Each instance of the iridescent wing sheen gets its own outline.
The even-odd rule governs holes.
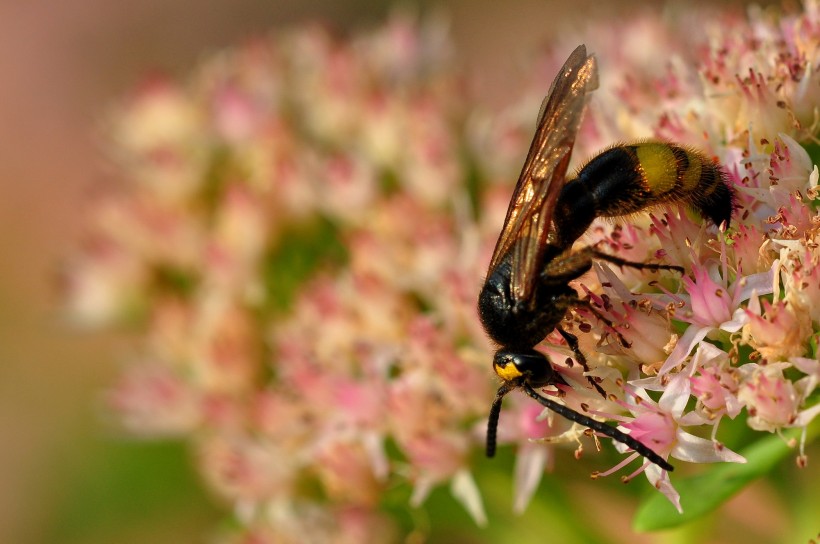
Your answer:
[[[587,55],[585,45],[580,45],[571,54],[555,78],[539,112],[536,131],[521,173],[513,193],[502,230],[492,256],[488,277],[510,251],[512,261],[511,292],[515,302],[535,302],[532,296],[540,271],[557,199],[564,184],[573,146],[583,115],[587,94],[598,86],[595,58]]]

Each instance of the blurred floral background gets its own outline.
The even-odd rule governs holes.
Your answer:
[[[697,146],[726,160],[784,132],[811,147],[817,80],[774,91],[789,94],[789,112],[757,86],[754,72],[740,86],[751,98],[708,105],[716,120],[658,116],[665,106],[696,111],[699,105],[678,46],[709,21],[746,29],[747,6],[727,2],[719,12],[673,4],[619,3],[618,14],[592,3],[518,2],[508,10],[482,0],[384,6],[381,2],[142,3],[138,6],[83,2],[0,6],[0,66],[5,76],[0,92],[0,215],[4,264],[0,271],[0,418],[4,439],[0,454],[0,542],[254,542],[311,540],[473,542],[557,540],[563,542],[804,542],[817,535],[816,446],[807,446],[808,467],[797,469],[797,448],[717,511],[675,530],[640,535],[630,527],[641,496],[654,492],[644,478],[624,487],[616,477],[592,482],[588,474],[619,462],[611,447],[573,461],[574,443],[562,448],[530,447],[526,439],[548,431],[512,424],[539,411],[520,399],[508,399],[501,440],[520,443],[517,467],[509,447],[493,462],[481,458],[482,423],[492,397],[491,350],[471,312],[543,91],[568,52],[581,41],[601,57],[602,90],[576,153],[580,159],[620,138],[660,135]],[[756,62],[782,45],[813,52],[819,31],[815,4],[800,25],[759,24],[751,41],[740,29],[711,44],[714,64],[701,66],[718,96],[733,85],[733,66]],[[782,308],[778,321],[764,300],[764,311],[750,303],[750,344],[765,357],[792,361],[782,385],[811,393],[814,349],[811,326]],[[812,199],[811,156],[802,156],[795,140],[781,139],[773,154],[746,155],[749,173],[771,170]],[[761,296],[773,257],[760,250],[760,231],[736,239],[732,256]],[[811,402],[783,415],[776,404],[753,414],[749,426],[766,432],[796,425],[812,418]],[[775,213],[790,193],[762,195],[751,188],[740,197],[749,223]],[[793,206],[767,229],[784,228],[794,240],[812,240],[810,207]],[[633,232],[602,229],[599,236],[622,249],[653,251]],[[702,244],[693,250],[664,243],[672,258],[708,262],[709,241],[688,230]],[[667,354],[648,340],[637,359],[657,372]],[[744,427],[723,423],[721,441],[744,445]],[[774,78],[793,67],[788,58],[767,57]],[[307,500],[290,504],[291,497],[326,497],[332,507],[325,510]],[[814,277],[795,266],[784,288]],[[616,277],[634,289],[641,282],[627,272]],[[750,120],[757,122],[749,145],[741,140]],[[699,385],[709,389],[716,374],[701,373]],[[770,22],[766,11],[753,10],[754,21]],[[276,520],[275,530],[258,521],[267,515]],[[711,410],[737,416],[735,405]],[[539,482],[543,466],[557,467]]]

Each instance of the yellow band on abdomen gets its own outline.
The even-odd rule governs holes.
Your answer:
[[[658,196],[675,189],[677,182],[677,163],[673,152],[669,145],[658,143],[648,143],[636,146],[635,152],[648,189],[653,193]]]

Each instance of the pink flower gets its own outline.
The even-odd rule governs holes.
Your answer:
[[[135,434],[147,436],[179,436],[193,431],[201,423],[201,398],[197,389],[178,375],[165,365],[155,362],[141,361],[139,365],[132,366],[118,384],[107,396],[108,403],[117,412],[124,426]]]
[[[241,435],[216,435],[206,439],[200,450],[200,461],[203,473],[208,481],[219,494],[247,508],[254,509],[274,497],[287,497],[292,494],[296,476],[298,460],[283,454],[278,445]]]
[[[777,301],[773,304],[763,299],[761,308],[761,301],[756,297],[750,301],[749,307],[745,310],[749,321],[743,329],[748,336],[748,344],[756,349],[765,360],[776,361],[803,355],[806,349],[805,343],[811,332],[811,325],[808,314],[796,311],[784,301]]]
[[[717,241],[709,236],[709,232],[703,224],[692,219],[683,208],[678,207],[665,212],[661,215],[653,213],[650,215],[651,225],[649,231],[657,240],[656,245],[658,254],[655,258],[662,258],[665,264],[675,264],[687,268],[695,264],[705,265],[716,253],[708,244]],[[658,280],[663,281],[664,276],[660,276]]]
[[[82,256],[76,255],[62,273],[60,279],[68,315],[75,322],[83,326],[98,327],[114,322],[123,322],[139,314],[144,301],[141,294],[150,274],[142,260],[127,248],[112,240],[103,238],[87,242]]]
[[[732,420],[740,413],[742,406],[737,397],[739,386],[739,378],[737,370],[730,365],[728,354],[708,343],[703,343],[698,347],[693,364],[693,369],[698,373],[690,378],[691,390],[698,402],[696,411],[704,416],[706,420],[713,421],[716,429],[718,419],[724,415],[728,415]]]
[[[382,474],[381,480],[374,469],[375,465],[367,450],[357,441],[340,436],[320,441],[313,452],[312,461],[327,494],[335,501],[370,507],[376,506],[383,490],[383,479],[387,474]]]
[[[455,427],[460,418],[458,404],[452,404],[462,400],[457,396],[450,398],[443,392],[450,392],[446,388],[437,393],[436,377],[421,368],[407,372],[399,379],[391,383],[387,414],[394,438],[408,460],[412,471],[413,490],[411,505],[420,505],[426,498],[434,486],[450,480],[452,495],[461,502],[479,525],[486,523],[486,517],[479,492],[467,468],[468,454],[471,445],[469,438]]]
[[[813,324],[820,324],[820,306],[816,303],[820,298],[820,255],[814,250],[797,245],[791,243],[792,249],[787,245],[781,259],[782,270],[780,276],[784,285],[784,299],[793,309],[794,313],[803,316],[808,316]]]
[[[649,447],[664,458],[671,456],[684,461],[697,463],[718,462],[745,462],[744,458],[726,448],[722,444],[695,436],[683,430],[683,423],[686,417],[684,410],[691,394],[690,383],[684,374],[675,374],[669,380],[657,404],[643,391],[639,389],[634,394],[633,401],[622,403],[636,416],[631,419],[624,417],[612,417],[622,422],[619,428]],[[630,480],[640,472],[645,472],[650,482],[663,493],[678,510],[682,512],[678,494],[670,482],[668,473],[646,460],[638,470],[625,478]],[[616,467],[598,475],[606,476],[618,470],[629,462],[639,457],[639,453],[633,453]],[[617,443],[616,447],[623,450],[624,446]]]
[[[782,428],[805,427],[820,411],[820,404],[804,410],[799,410],[805,401],[805,392],[799,392],[791,381],[784,377],[783,372],[789,365],[785,363],[776,363],[765,366],[749,363],[740,368],[745,379],[737,396],[744,403],[750,416],[748,425],[756,430],[773,432]]]
[[[249,92],[235,84],[227,83],[214,92],[211,106],[215,131],[224,139],[234,145],[239,145],[250,140],[255,134],[259,128],[259,122],[263,113],[261,105],[256,104]]]
[[[741,224],[738,228],[728,235],[729,242],[727,249],[731,254],[730,261],[736,263],[738,274],[744,275],[760,273],[771,269],[774,257],[761,249],[766,239],[765,235],[757,226]]]
[[[649,368],[658,366],[667,358],[670,348],[675,342],[667,312],[653,308],[650,300],[633,295],[609,266],[596,265],[595,269],[606,293],[601,296],[592,293],[588,294],[590,300],[599,312],[613,322],[613,330],[627,341],[628,347],[622,346],[619,340],[613,339],[605,351],[613,353],[627,353],[632,360]],[[621,299],[617,306],[609,301]]]
[[[725,263],[718,280],[712,278],[711,270],[704,266],[693,266],[694,279],[685,276],[683,283],[689,294],[689,300],[684,311],[675,314],[675,318],[691,323],[659,371],[660,375],[666,374],[685,359],[696,345],[700,342],[711,332],[717,330],[734,333],[740,330],[746,319],[746,314],[740,306],[741,302],[750,298],[754,294],[766,294],[772,292],[772,271],[739,278],[729,285]]]
[[[136,434],[181,436],[192,446],[205,479],[238,520],[226,542],[377,542],[403,538],[381,507],[387,487],[410,488],[410,505],[421,506],[433,488],[444,485],[479,525],[487,520],[473,470],[480,439],[469,431],[486,420],[492,389],[489,342],[476,316],[475,302],[544,89],[560,61],[557,47],[529,69],[532,78],[502,111],[474,99],[453,69],[442,25],[420,26],[400,16],[378,31],[342,39],[317,25],[259,40],[214,56],[183,82],[153,80],[122,104],[110,124],[115,160],[130,182],[90,207],[87,235],[65,273],[67,304],[79,321],[100,325],[129,324],[140,356],[109,397],[124,425]],[[800,143],[817,132],[820,72],[814,69],[820,27],[813,2],[803,13],[776,18],[687,11],[671,26],[649,12],[618,25],[592,23],[602,77],[577,138],[574,163],[615,142],[661,137],[697,147],[722,164],[737,193],[737,211],[726,231],[706,225],[680,206],[618,219],[600,218],[579,242],[633,261],[682,266],[686,274],[600,265],[570,286],[590,302],[569,312],[561,325],[577,336],[588,370],[555,331],[540,346],[564,381],[556,398],[575,411],[610,420],[663,457],[692,462],[743,461],[716,440],[720,419],[748,412],[750,426],[763,432],[808,425],[820,408],[806,405],[820,382],[820,364],[805,356],[820,321],[816,201],[819,172]],[[517,446],[514,509],[521,512],[532,498],[558,443],[570,443],[580,457],[585,428],[548,415],[526,397],[510,396],[499,428],[499,442]],[[646,461],[626,481],[642,471],[680,509],[669,475]],[[766,360],[767,365],[748,362],[749,347]],[[639,457],[634,452],[606,475]]]

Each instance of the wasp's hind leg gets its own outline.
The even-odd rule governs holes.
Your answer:
[[[541,275],[542,282],[555,285],[566,283],[576,279],[591,269],[593,258],[612,263],[620,267],[628,267],[640,270],[649,270],[653,271],[664,270],[669,270],[684,274],[684,268],[680,266],[630,261],[601,251],[592,246],[587,246],[578,250],[563,254],[549,261]]]
[[[591,247],[586,247],[583,251],[589,251],[594,258],[615,264],[621,267],[628,267],[643,270],[650,270],[654,271],[663,270],[671,270],[683,274],[685,269],[680,266],[630,261],[601,251]]]
[[[561,335],[565,340],[572,351],[579,364],[583,367],[585,374],[589,372],[589,368],[585,357],[579,347],[578,341],[576,336],[566,331],[559,326],[556,328]],[[602,397],[607,398],[607,393],[592,376],[586,375],[586,377],[589,382],[598,392]]]

